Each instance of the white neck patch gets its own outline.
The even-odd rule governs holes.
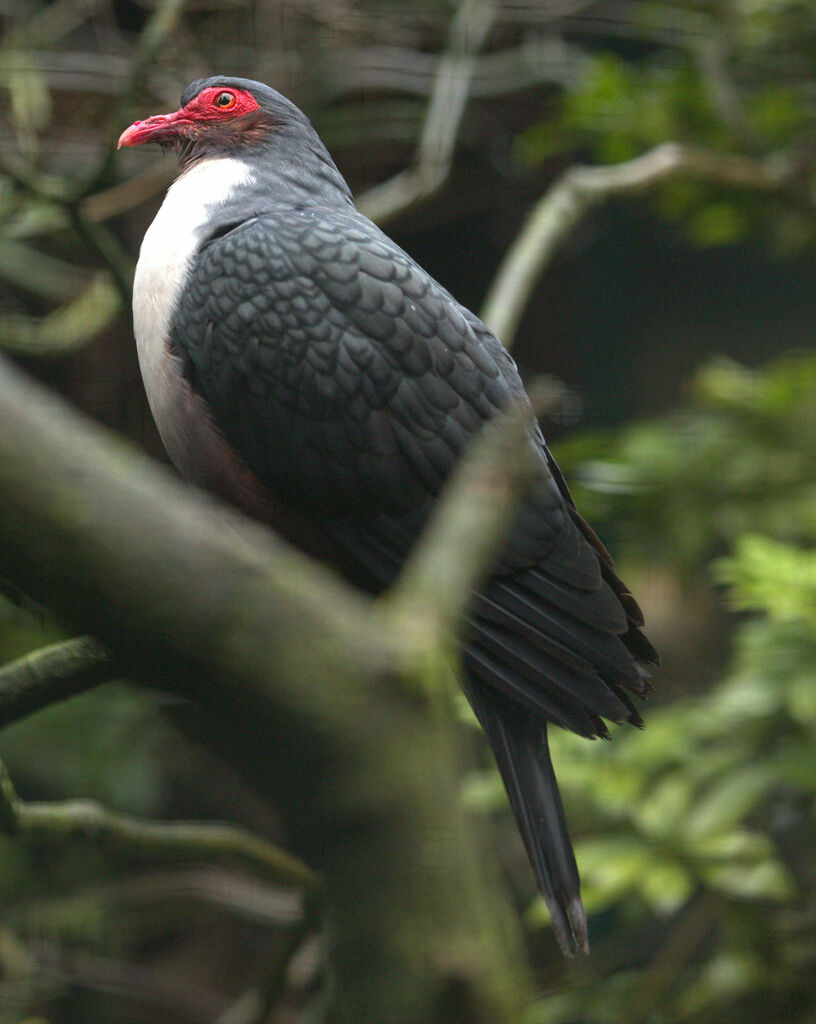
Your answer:
[[[212,424],[203,402],[193,394],[182,374],[181,363],[170,350],[169,339],[171,320],[193,260],[200,244],[201,229],[209,218],[210,208],[227,199],[253,179],[247,164],[235,158],[218,157],[201,161],[180,176],[171,186],[159,211],[144,237],[134,279],[133,298],[134,329],[141,372],[152,413],[168,454],[182,473],[194,481],[240,500],[248,493],[246,483],[227,458],[225,442]]]
[[[159,349],[166,347],[172,313],[184,283],[190,263],[199,245],[199,230],[207,221],[210,207],[229,198],[238,189],[251,181],[250,168],[243,161],[230,157],[218,157],[201,161],[178,177],[169,189],[159,211],[144,237],[135,274],[133,296],[134,328],[140,359],[156,357]]]
[[[243,161],[230,157],[217,157],[201,161],[178,177],[167,192],[164,202],[144,237],[134,278],[133,297],[134,330],[140,366],[150,406],[161,435],[174,461],[178,461],[173,438],[179,434],[179,389],[182,384],[179,365],[169,350],[170,323],[191,264],[200,243],[200,230],[209,218],[210,208],[227,199],[252,180],[250,169]]]

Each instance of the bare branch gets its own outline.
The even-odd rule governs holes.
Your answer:
[[[29,356],[48,355],[63,355],[83,345],[109,325],[122,308],[120,290],[106,271],[98,271],[79,294],[44,317],[34,318],[18,313],[0,314],[0,348]]]
[[[509,346],[514,339],[526,304],[537,281],[570,231],[592,207],[616,196],[638,194],[675,177],[687,177],[724,185],[769,192],[779,191],[791,183],[794,171],[785,157],[777,156],[760,161],[741,156],[697,149],[673,143],[666,143],[635,159],[613,166],[571,168],[552,186],[534,208],[523,229],[504,258],[490,289],[481,314],[485,323]]]
[[[32,294],[51,301],[68,301],[74,298],[83,287],[87,286],[90,274],[77,268],[75,264],[44,253],[18,240],[4,236],[0,242],[0,278],[19,287],[23,287]]]
[[[49,803],[25,802],[18,797],[5,764],[0,761],[0,822],[9,835],[21,832],[54,838],[68,839],[82,837],[100,843],[112,843],[133,852],[165,858],[176,857],[215,859],[223,856],[248,866],[280,884],[313,890],[322,887],[319,877],[303,864],[274,845],[239,827],[219,822],[162,822],[140,819],[108,810],[94,801],[76,800]]]
[[[449,174],[460,124],[466,106],[474,64],[474,55],[481,47],[496,17],[496,4],[491,0],[462,0],[451,26],[447,52],[439,62],[421,137],[413,166],[367,192],[358,199],[357,206],[377,223],[384,223],[417,202],[428,197],[441,187]]]
[[[141,33],[133,54],[126,82],[119,95],[105,130],[107,139],[100,164],[80,188],[76,198],[81,199],[97,191],[107,177],[116,154],[115,143],[135,94],[142,87],[146,71],[154,61],[167,42],[179,23],[186,0],[160,0]]]
[[[472,58],[468,96],[473,99],[498,96],[536,84],[551,83],[567,89],[574,86],[590,59],[581,49],[555,36],[527,39],[520,45]],[[368,89],[385,90],[420,96],[432,95],[444,56],[394,46],[390,47],[362,47],[329,56],[330,69],[326,76],[330,95],[335,97]]]
[[[422,1021],[452,962],[483,1000],[498,1007],[495,1019],[515,1019],[527,991],[516,924],[476,821],[467,817],[459,799],[460,757],[456,734],[390,683],[395,670],[429,653],[413,636],[397,636],[383,610],[262,528],[181,483],[70,412],[65,405],[0,360],[0,573],[109,647],[122,665],[198,702],[224,748],[239,747],[242,757],[264,767],[300,857],[326,877],[338,933],[335,963],[357,1022],[379,1024],[388,1010],[400,1019]],[[409,937],[433,936],[420,947]],[[358,849],[349,857],[349,836]]]
[[[0,670],[0,729],[56,702],[78,694],[115,678],[118,672],[112,658],[89,637],[80,637],[37,650],[3,666]]]

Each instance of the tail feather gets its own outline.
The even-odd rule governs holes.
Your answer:
[[[564,952],[569,955],[588,950],[586,915],[581,901],[579,876],[550,757],[546,732],[548,722],[589,738],[610,736],[605,720],[643,725],[632,696],[645,697],[650,689],[648,667],[659,664],[656,652],[640,630],[644,617],[633,597],[616,575],[608,552],[575,510],[556,465],[550,466],[569,515],[545,521],[554,527],[563,521],[563,528],[542,538],[541,521],[534,516],[516,527],[507,555],[485,588],[477,594],[467,615],[463,655],[466,692],[489,741],[525,846],[551,916],[553,929]],[[379,518],[362,533],[354,523],[333,523],[331,536],[350,565],[352,579],[377,592],[395,579],[414,535],[403,520]],[[546,518],[552,511],[546,503],[537,512]]]
[[[588,952],[587,921],[580,894],[580,880],[548,748],[546,725],[531,721],[530,717],[505,698],[472,679],[468,687],[468,697],[490,743],[525,845],[551,916],[553,928],[561,948],[566,955]]]

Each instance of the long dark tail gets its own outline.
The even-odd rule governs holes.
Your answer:
[[[589,738],[610,735],[604,720],[643,724],[632,698],[649,692],[648,667],[659,662],[655,651],[640,630],[644,619],[634,599],[619,579],[603,545],[576,512],[554,462],[550,467],[562,492],[567,515],[557,536],[558,545],[542,551],[534,529],[516,535],[516,554],[523,563],[525,539],[539,552],[536,563],[498,574],[476,597],[468,617],[463,653],[468,696],[490,744],[561,947],[569,955],[588,950],[586,917],[580,894],[579,876],[548,748],[547,722]],[[394,578],[400,567],[398,552],[409,546],[393,521],[380,522],[380,534],[335,528],[332,536],[368,577],[366,585],[380,587]]]
[[[472,679],[468,688],[468,697],[492,749],[533,868],[550,912],[553,927],[560,946],[567,956],[588,951],[587,922],[581,898],[579,876],[548,748],[546,726],[502,695]]]

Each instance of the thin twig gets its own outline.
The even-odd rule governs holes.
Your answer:
[[[141,33],[132,58],[126,84],[120,93],[105,131],[106,141],[103,157],[99,165],[79,188],[76,198],[82,199],[96,192],[106,182],[116,153],[115,141],[122,128],[137,89],[143,88],[147,70],[154,61],[175,30],[179,22],[186,0],[164,0],[157,6]]]
[[[567,171],[549,190],[534,208],[526,224],[506,255],[491,286],[481,314],[485,323],[509,346],[514,338],[525,307],[536,282],[574,226],[595,206],[614,196],[637,194],[673,178],[685,177],[765,192],[779,191],[791,182],[794,170],[785,157],[773,156],[760,161],[737,155],[702,150],[673,143],[666,143],[641,156],[618,165],[597,167],[576,166]]]
[[[181,1020],[188,1024],[212,1024],[228,1004],[224,995],[203,985],[201,981],[186,982],[140,962],[130,962],[73,948],[54,948],[46,944],[39,948],[40,972],[60,979],[73,989],[83,989],[97,994],[103,993],[109,998],[140,1009],[137,1019],[145,1019],[142,1014],[147,1013],[149,1020],[158,1015],[161,1020]]]
[[[109,225],[102,223],[93,223],[83,213],[83,202],[69,204],[67,208],[70,219],[79,235],[94,252],[101,258],[113,277],[122,307],[128,309],[131,303],[132,285],[135,268],[135,263],[130,253],[125,249]]]
[[[69,839],[81,837],[100,843],[111,843],[126,849],[129,854],[137,852],[160,857],[229,858],[252,867],[278,883],[314,890],[321,889],[321,880],[311,869],[276,846],[244,829],[223,822],[158,822],[113,812],[93,801],[75,800],[47,803],[23,801],[18,797],[5,764],[0,762],[0,825],[9,834],[25,833],[52,838]]]
[[[716,923],[722,908],[718,900],[709,893],[701,893],[686,908],[653,956],[648,966],[643,970],[636,993],[626,1016],[635,1024],[644,1024],[653,1019],[656,1012],[665,1009],[667,993],[676,985],[679,976]]]
[[[728,54],[727,41],[719,30],[701,37],[693,49],[701,74],[701,79],[707,89],[709,97],[723,124],[743,145],[751,142],[751,131],[750,124],[740,92],[728,72]]]
[[[116,678],[117,669],[111,656],[89,637],[79,637],[37,650],[3,666],[0,670],[0,729],[39,710]]]
[[[357,205],[371,219],[382,224],[439,189],[447,179],[453,158],[456,140],[468,97],[474,66],[474,55],[482,46],[496,17],[497,9],[493,0],[462,0],[451,25],[447,51],[439,62],[420,140],[414,162],[411,167],[368,191],[358,199]]]

